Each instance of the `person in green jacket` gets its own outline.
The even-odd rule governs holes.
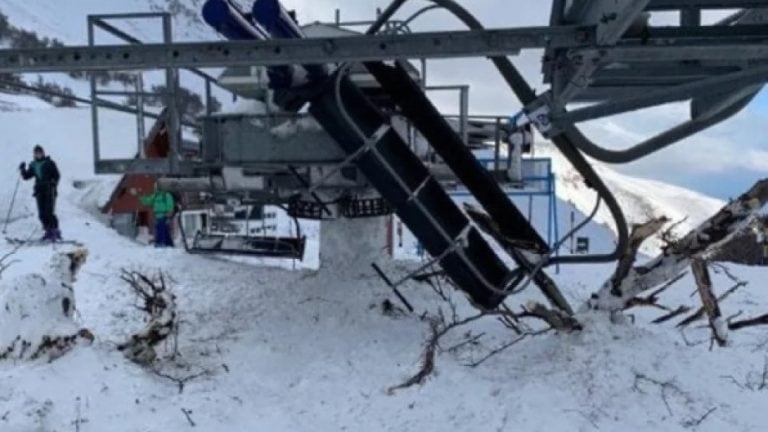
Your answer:
[[[163,191],[158,191],[155,185],[155,193],[145,195],[138,197],[141,205],[149,207],[152,209],[155,221],[155,225],[154,229],[155,235],[155,247],[174,247],[169,225],[172,218],[175,212],[175,199],[171,193]],[[131,192],[134,196],[137,194],[136,190],[132,188]]]

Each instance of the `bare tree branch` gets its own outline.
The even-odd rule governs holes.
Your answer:
[[[712,290],[712,284],[706,262],[698,258],[693,258],[691,262],[692,271],[696,280],[697,287],[703,304],[702,308],[706,313],[709,318],[709,325],[712,332],[713,340],[721,347],[726,345],[727,339],[726,328],[722,319],[722,315],[716,298]]]
[[[198,378],[205,377],[212,375],[212,372],[208,370],[204,370],[200,372],[192,374],[179,377],[164,372],[158,368],[151,368],[150,371],[153,374],[157,376],[168,380],[176,384],[178,388],[179,394],[182,394],[185,388],[186,384]]]
[[[660,294],[661,294],[686,276],[686,273],[681,273],[666,283],[646,297],[636,297],[632,299],[627,303],[626,310],[639,306],[645,306],[654,307],[671,312],[671,308],[658,304]]]
[[[481,365],[487,361],[491,358],[503,352],[509,348],[521,342],[527,338],[531,336],[536,336],[545,334],[552,330],[552,328],[548,328],[540,331],[534,332],[525,333],[519,336],[511,341],[506,343],[491,351],[487,354],[481,358],[465,365],[471,368],[475,368]]]
[[[148,315],[148,322],[144,330],[130,336],[128,341],[118,346],[118,350],[123,352],[130,360],[146,366],[152,364],[157,358],[155,347],[173,335],[177,326],[177,318],[175,297],[170,291],[166,282],[167,276],[161,272],[149,277],[139,272],[123,270],[121,277],[136,294],[140,301],[139,309]]]
[[[690,259],[694,257],[706,260],[724,245],[734,239],[737,234],[746,228],[768,202],[768,178],[758,182],[746,193],[729,204],[678,241],[664,249],[663,253],[646,264],[627,270],[627,262],[632,258],[630,249],[627,257],[620,262],[615,275],[600,288],[592,297],[588,304],[595,309],[614,311],[623,310],[629,301],[643,292],[654,288],[678,275],[688,267]],[[653,224],[646,225],[649,230],[653,228]],[[643,237],[635,234],[634,238]]]
[[[728,324],[728,328],[734,331],[739,330],[745,328],[763,325],[768,325],[768,314],[765,314],[758,317],[738,321],[730,322]]]
[[[189,423],[191,427],[196,427],[196,424],[191,417],[192,411],[184,408],[181,408],[182,413],[184,414]]]
[[[666,322],[675,318],[685,313],[689,312],[691,308],[684,305],[680,305],[677,309],[673,310],[666,314],[652,321],[653,324],[660,324]]]
[[[683,426],[687,428],[695,428],[699,426],[713,413],[717,410],[717,407],[712,407],[701,416],[695,419],[690,419],[684,422]]]
[[[704,316],[705,312],[704,307],[701,307],[693,314],[676,325],[679,328],[686,327],[692,323],[700,319]],[[745,282],[740,282],[730,288],[716,299],[718,302],[722,302],[739,289],[747,285]]]

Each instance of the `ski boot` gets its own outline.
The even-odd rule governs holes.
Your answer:
[[[43,236],[41,237],[39,241],[42,242],[49,242],[54,241],[54,230],[48,229],[46,229]]]

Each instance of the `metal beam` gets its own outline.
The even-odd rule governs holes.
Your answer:
[[[685,8],[708,9],[724,9],[755,8],[768,7],[768,0],[651,0],[646,10],[653,11],[668,11],[679,10]]]
[[[741,62],[755,62],[768,60],[768,44],[714,44],[716,45],[702,46],[698,45],[694,46],[685,45],[671,46],[625,46],[612,48],[600,51],[602,55],[601,62],[605,64],[620,62],[644,63],[650,61],[718,61]],[[575,51],[573,55],[593,55],[597,53],[591,50]]]
[[[595,44],[594,28],[571,26],[558,28],[541,27],[480,31],[435,32],[406,35],[383,35],[351,37],[285,40],[157,44],[134,46],[114,45],[104,46],[0,50],[0,72],[56,72],[90,70],[114,70],[172,68],[196,68],[230,66],[272,66],[276,65],[388,60],[406,58],[440,58],[512,55],[525,48],[570,47],[582,47]]]
[[[138,45],[144,45],[143,41],[131,35],[108,23],[102,19],[103,15],[95,16],[90,17],[93,25],[127,42]],[[191,68],[186,70],[195,75],[205,80],[207,84],[212,82],[222,88],[218,83],[218,80],[214,77],[200,70]],[[162,18],[163,14],[157,16],[150,14],[152,18]]]
[[[735,66],[719,67],[673,63],[654,63],[633,64],[629,67],[604,68],[594,75],[594,87],[630,85],[677,85],[688,82],[739,71],[743,69]]]
[[[723,91],[737,89],[768,81],[768,65],[757,68],[707,79],[678,86],[646,93],[633,98],[621,99],[563,113],[556,116],[554,120],[564,124],[576,123],[658,105],[690,99],[702,94],[710,93],[714,90],[721,94]],[[741,100],[745,95],[740,95]]]
[[[566,13],[566,17],[568,21],[584,25],[596,25],[596,41],[598,45],[611,46],[615,44],[639,18],[643,10],[650,0],[593,0],[589,1],[574,1]],[[559,73],[554,83],[554,105],[560,107],[564,106],[590,84],[593,75],[600,67],[599,59],[602,53],[594,51],[587,55],[580,57],[578,61],[572,61],[570,70],[566,69]]]
[[[616,42],[638,18],[650,0],[581,0],[573,2],[566,14],[566,21],[581,25],[597,25],[597,42],[601,45],[610,45]]]
[[[681,10],[680,15],[680,22],[681,26],[686,27],[697,27],[701,26],[702,16],[701,9],[695,8],[686,8]]]
[[[170,164],[168,159],[117,159],[103,160],[96,160],[95,167],[96,174],[127,174],[125,173],[156,175],[164,175],[170,173]]]
[[[632,98],[650,91],[654,91],[666,88],[666,86],[637,86],[633,87],[629,86],[589,86],[577,95],[570,103],[592,103],[608,101],[625,98]]]
[[[763,83],[743,88],[724,94],[722,93],[718,95],[706,94],[693,99],[690,104],[691,118],[702,118],[714,115],[743,98],[759,93],[763,86]],[[750,9],[745,11],[740,17],[734,20],[732,27],[739,29],[746,27],[764,26],[768,20],[764,9]]]
[[[640,44],[652,46],[656,44],[664,45],[677,44],[717,44],[737,42],[745,42],[764,43],[768,37],[768,25],[762,22],[754,22],[736,25],[719,25],[696,27],[660,27],[648,28],[643,35],[636,35],[632,37],[624,37],[619,44]]]
[[[89,17],[94,19],[105,20],[117,20],[140,19],[162,19],[170,14],[167,12],[139,12],[137,13],[126,13],[106,14],[102,14],[90,15]]]

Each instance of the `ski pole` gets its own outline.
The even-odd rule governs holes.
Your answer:
[[[15,201],[20,183],[21,179],[22,178],[18,177],[16,183],[9,208],[7,214],[4,224],[4,227],[1,234],[7,234],[7,228],[9,224],[12,211],[15,204]]]

